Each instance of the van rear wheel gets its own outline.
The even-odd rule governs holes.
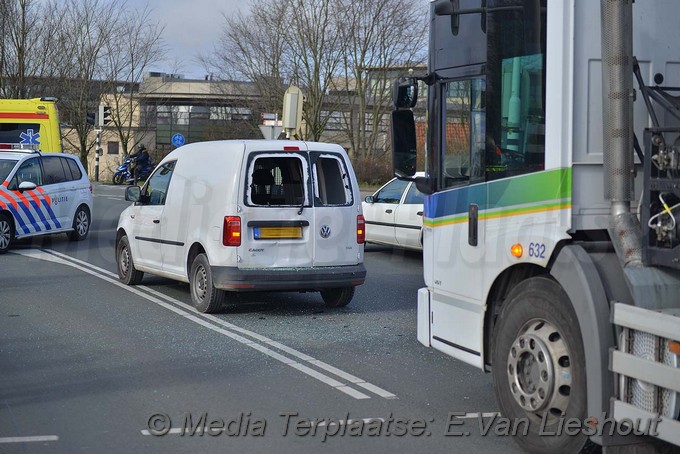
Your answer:
[[[199,254],[194,260],[191,267],[190,278],[190,287],[193,306],[200,312],[205,313],[213,313],[218,311],[221,307],[225,296],[225,292],[214,287],[211,269],[206,254]]]
[[[343,307],[349,304],[353,297],[355,290],[355,286],[351,286],[347,287],[337,288],[323,290],[320,292],[326,306],[334,308],[339,307]]]

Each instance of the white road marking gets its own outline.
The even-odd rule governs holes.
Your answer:
[[[117,280],[117,275],[83,261],[55,251],[18,250],[12,252],[35,258],[43,259],[67,265],[73,267],[133,293],[141,297],[173,312],[187,319],[254,349],[334,388],[356,399],[370,399],[370,396],[326,375],[272,350],[266,346],[257,343],[235,333],[239,333],[283,351],[297,358],[310,363],[383,398],[396,400],[397,396],[381,388],[296,350],[253,332],[237,326],[211,315],[198,312],[195,308],[188,306],[180,301],[145,286],[134,287],[123,284]],[[158,298],[164,299],[180,306],[176,306],[162,301]],[[209,322],[220,325],[228,329],[221,328]],[[140,289],[151,294],[144,293]]]
[[[458,416],[459,419],[476,419],[480,417],[480,415],[484,418],[488,418],[500,416],[500,412],[485,412],[481,413],[479,412],[475,412],[473,413],[467,413],[463,416]]]
[[[185,428],[173,428],[168,431],[166,435],[174,435],[181,434],[184,429]],[[150,436],[152,434],[146,428],[145,430],[141,430],[141,434],[146,436]],[[199,433],[203,432],[202,427],[198,427],[195,433]]]
[[[323,420],[318,423],[317,426],[326,426],[326,425],[330,426],[341,425],[339,426],[352,424],[356,422],[361,421],[364,423],[368,423],[380,421],[381,422],[385,422],[385,418],[364,418],[360,419],[338,420],[333,420],[329,422],[327,420]]]
[[[49,435],[45,436],[36,436],[14,437],[0,437],[0,444],[9,443],[18,443],[37,442],[41,442],[58,441],[59,437],[55,435]]]

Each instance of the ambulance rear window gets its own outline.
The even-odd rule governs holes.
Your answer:
[[[16,123],[0,123],[0,143],[12,144],[21,143],[31,143],[35,138],[39,137],[40,125],[38,124]]]

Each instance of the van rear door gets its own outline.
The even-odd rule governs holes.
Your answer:
[[[239,248],[238,268],[293,268],[313,266],[314,244],[314,216],[312,208],[311,183],[309,159],[303,144],[294,142],[287,142],[287,146],[281,151],[251,151],[244,163],[245,173],[243,193],[244,207],[241,213],[242,236]]]
[[[310,159],[312,168],[314,205],[314,222],[315,230],[311,233],[314,237],[314,266],[331,266],[357,264],[363,247],[357,243],[357,217],[359,213],[355,204],[354,188],[349,165],[342,154],[330,151],[326,152],[310,151]]]

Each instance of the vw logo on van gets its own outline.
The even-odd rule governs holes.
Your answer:
[[[321,228],[320,232],[320,236],[325,239],[329,238],[331,234],[331,230],[330,226],[327,225],[323,225]]]

